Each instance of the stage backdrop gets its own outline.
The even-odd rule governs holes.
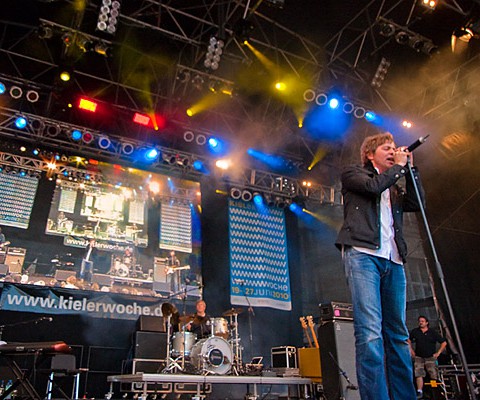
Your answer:
[[[288,311],[292,310],[287,251],[287,245],[284,210],[274,207],[260,207],[251,202],[229,199],[230,273],[231,304],[236,305],[269,307]]]

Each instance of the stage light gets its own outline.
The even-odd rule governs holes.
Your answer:
[[[20,148],[19,148],[21,152],[25,152],[26,151],[26,147],[24,146],[20,146]]]
[[[304,91],[303,95],[303,99],[307,102],[313,102],[315,99],[316,95],[315,91],[311,89],[308,89]]]
[[[275,85],[275,89],[279,91],[285,91],[287,87],[287,85],[283,82],[276,82]]]
[[[145,156],[144,156],[147,161],[153,161],[157,159],[159,155],[159,151],[155,148],[151,148],[153,149],[149,149],[145,152]]]
[[[190,108],[186,110],[186,112],[187,116],[192,117],[194,114],[192,109]]]
[[[388,60],[383,57],[382,58],[371,81],[371,86],[375,87],[376,88],[380,88],[384,80],[389,68],[391,64]]]
[[[201,146],[205,145],[206,141],[207,141],[206,136],[202,134],[198,134],[195,140],[197,144]]]
[[[394,25],[389,23],[383,23],[380,27],[380,33],[382,36],[389,37],[393,36],[396,30]]]
[[[122,143],[121,145],[121,149],[122,153],[126,155],[130,155],[134,152],[135,148],[133,144],[129,143]]]
[[[108,137],[104,136],[101,136],[98,140],[98,145],[101,149],[105,150],[108,149],[111,145],[111,141]]]
[[[1,81],[0,83],[0,95],[5,93],[6,92],[6,88],[5,83],[4,85]]]
[[[409,40],[410,40],[410,36],[408,33],[401,31],[402,32],[398,32],[395,36],[395,39],[399,44],[404,45],[408,44]]]
[[[365,118],[368,122],[372,122],[376,120],[377,117],[375,113],[371,111],[367,111],[365,114]]]
[[[65,70],[63,71],[61,71],[59,75],[60,79],[64,82],[66,82],[70,81],[71,77],[71,75],[69,71]]]
[[[34,103],[38,101],[39,99],[39,94],[37,91],[33,90],[28,90],[26,96],[27,101]]]
[[[289,206],[289,208],[292,212],[297,213],[298,213],[303,210],[302,209],[299,205],[295,203],[291,203]]]
[[[97,30],[108,33],[113,35],[117,29],[118,20],[120,12],[120,8],[121,4],[118,0],[110,1],[112,0],[103,0],[100,9],[97,22]]]
[[[95,102],[91,100],[84,98],[80,98],[78,108],[81,109],[92,112],[96,112],[98,104],[98,103]]]
[[[253,195],[253,202],[258,206],[264,205],[263,197],[260,193],[256,192],[254,192]]]
[[[90,144],[94,139],[94,135],[88,132],[85,132],[82,137],[82,141],[86,144]]]
[[[71,137],[74,141],[78,141],[81,140],[83,135],[82,132],[76,129],[73,129],[71,133]]]
[[[193,132],[191,131],[185,131],[183,136],[186,143],[187,142],[192,142],[195,138],[195,136]]]
[[[216,138],[212,137],[208,139],[208,143],[210,148],[214,149],[218,147],[219,145],[219,140]]]
[[[355,107],[354,113],[353,114],[355,118],[360,119],[364,118],[366,111],[363,107]]]
[[[47,26],[40,26],[37,31],[37,36],[41,39],[48,39],[53,37],[53,32],[51,28]]]
[[[176,155],[172,154],[164,153],[162,153],[162,160],[166,163],[171,165],[175,164],[176,160]]]
[[[147,115],[139,113],[135,113],[133,118],[133,122],[144,126],[148,126],[151,122],[151,118]]]
[[[328,104],[331,109],[337,109],[339,105],[339,100],[337,98],[333,98],[329,100]]]
[[[40,150],[37,148],[32,151],[33,155],[37,156],[38,155],[40,154]]]
[[[202,171],[205,168],[203,162],[199,160],[195,160],[193,163],[193,168],[198,171]]]
[[[94,50],[94,44],[89,38],[85,37],[80,37],[77,41],[77,45],[81,51],[82,50],[84,52],[89,52]]]
[[[233,199],[237,200],[241,198],[242,194],[241,190],[237,188],[231,188],[230,191],[230,195]]]
[[[94,51],[98,54],[102,55],[106,57],[110,57],[112,54],[111,47],[110,49],[109,45],[103,42],[97,42],[94,47]]]
[[[421,5],[431,10],[434,10],[436,8],[437,2],[434,0],[421,0]]]
[[[215,164],[219,169],[225,170],[229,169],[229,168],[231,164],[230,160],[224,159],[219,159],[221,160],[217,160]]]
[[[320,94],[316,96],[315,101],[316,104],[320,106],[324,105],[328,102],[328,98],[326,94],[322,93],[320,93]]]
[[[247,202],[251,201],[253,197],[252,193],[248,190],[246,190],[246,189],[242,191],[242,193],[241,197],[243,201]]]
[[[23,90],[20,87],[16,86],[12,86],[9,92],[11,97],[15,99],[16,99],[20,98],[23,94]]]
[[[63,34],[62,39],[63,42],[66,47],[70,47],[73,42],[73,40],[74,38],[72,33],[71,32],[67,32]]]
[[[27,120],[26,118],[22,116],[18,116],[15,120],[15,126],[19,129],[24,129],[27,125]]]
[[[405,120],[403,121],[402,122],[402,126],[407,129],[409,129],[413,126],[412,122]]]
[[[349,102],[345,102],[343,106],[343,113],[344,111],[347,115],[348,114],[352,113],[354,109],[354,105],[353,104]]]

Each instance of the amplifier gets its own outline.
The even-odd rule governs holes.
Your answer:
[[[319,305],[320,311],[320,320],[330,320],[334,319],[339,320],[353,321],[353,308],[352,304],[347,303],[333,302],[328,303],[323,303]]]
[[[5,260],[5,264],[7,264],[9,268],[9,273],[17,273],[21,274],[26,253],[26,249],[22,248],[18,248],[10,247],[6,255]]]

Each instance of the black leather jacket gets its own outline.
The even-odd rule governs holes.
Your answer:
[[[341,176],[344,205],[344,222],[336,241],[337,247],[348,246],[356,246],[368,248],[374,250],[380,248],[380,205],[381,193],[389,187],[390,195],[393,217],[396,242],[400,256],[405,263],[407,252],[407,247],[403,235],[403,212],[419,211],[419,205],[410,174],[406,166],[395,165],[380,175],[369,161],[365,166],[358,165],[345,168]],[[424,192],[416,169],[412,167],[423,203],[424,201]],[[405,175],[406,181],[406,190],[395,183]]]

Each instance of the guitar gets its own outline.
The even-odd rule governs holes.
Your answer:
[[[310,338],[310,336],[308,332],[307,325],[303,316],[302,315],[299,319],[301,323],[303,329],[309,343],[309,347],[312,347],[312,342]]]
[[[173,267],[165,267],[165,274],[171,274],[177,271],[184,270],[189,270],[190,268],[189,264],[184,266],[180,267],[171,266]]]
[[[315,345],[316,348],[319,348],[319,346],[316,334],[314,330],[313,316],[307,316],[306,318],[308,322],[308,326],[310,327],[311,332]]]

